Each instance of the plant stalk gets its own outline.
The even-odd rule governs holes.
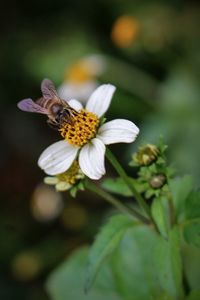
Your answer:
[[[87,180],[85,184],[87,189],[95,193],[106,200],[108,202],[114,206],[120,211],[127,214],[135,217],[145,224],[149,224],[149,220],[133,208],[125,205],[122,203],[116,198],[105,191],[100,187],[96,185],[91,181]]]
[[[125,171],[120,164],[117,159],[109,149],[107,147],[106,156],[115,169],[122,178],[129,188],[139,205],[144,211],[149,218],[153,221],[151,214],[151,212],[149,206],[148,206],[143,198],[138,192],[133,185]]]

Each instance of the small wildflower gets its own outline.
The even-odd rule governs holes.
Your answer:
[[[63,173],[69,169],[74,161],[77,159],[81,170],[85,175],[92,179],[97,180],[101,178],[105,173],[104,159],[105,155],[106,145],[123,142],[130,143],[135,140],[139,132],[138,127],[130,121],[122,119],[116,119],[101,125],[101,119],[108,108],[111,102],[112,97],[115,91],[115,87],[110,84],[104,84],[97,88],[90,97],[84,110],[81,103],[76,100],[72,100],[67,103],[78,112],[78,116],[74,118],[73,124],[65,123],[59,131],[64,140],[55,143],[47,148],[41,155],[38,162],[39,166],[49,175],[57,175]]]
[[[120,16],[115,22],[112,29],[111,36],[112,40],[118,47],[123,48],[129,47],[134,41],[137,37],[140,29],[140,24],[138,20],[134,17],[132,16],[122,15],[124,16]]]
[[[56,190],[59,191],[65,191],[70,189],[80,180],[84,178],[84,175],[81,170],[79,166],[77,161],[74,161],[72,165],[68,170],[63,173],[57,175],[53,177],[45,177],[44,180],[45,183],[51,185],[55,185]]]
[[[139,148],[139,151],[135,154],[133,156],[133,161],[138,165],[142,166],[142,165],[146,166],[149,165],[156,160],[159,154],[159,150],[156,146],[151,144],[148,144],[144,146]]]
[[[58,89],[58,93],[61,98],[67,101],[70,99],[76,99],[84,103],[95,89],[97,88],[99,84],[97,80],[97,76],[101,75],[105,69],[105,59],[100,55],[91,55],[84,58],[72,65],[71,68],[67,69],[65,74],[64,81]]]
[[[57,111],[50,115],[52,123],[57,125],[63,140],[57,142],[48,147],[39,157],[38,164],[48,175],[58,175],[64,173],[69,170],[75,160],[77,160],[82,173],[92,179],[97,180],[101,178],[105,173],[105,167],[104,162],[106,149],[105,145],[124,142],[125,143],[130,143],[134,141],[139,133],[139,129],[133,122],[122,119],[117,119],[104,123],[104,114],[109,107],[116,88],[110,84],[105,84],[98,87],[89,98],[84,109],[80,102],[74,99],[70,100],[65,107],[64,100],[60,99],[51,80],[46,79],[41,83],[43,95],[42,102],[35,102],[30,99],[24,99],[18,103],[18,107],[25,111],[46,114],[49,118],[48,110],[42,106],[46,103]],[[45,179],[55,185],[59,184],[59,178]],[[52,104],[52,96],[57,101],[54,108],[55,103]],[[66,183],[64,188],[68,188],[70,183]]]

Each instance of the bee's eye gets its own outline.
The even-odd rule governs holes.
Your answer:
[[[69,111],[65,109],[63,112],[63,115],[68,116],[70,116],[70,112]]]
[[[52,113],[56,114],[60,112],[62,110],[62,106],[58,104],[54,104],[54,106],[53,104],[51,108],[52,112]]]

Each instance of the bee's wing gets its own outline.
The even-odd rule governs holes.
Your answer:
[[[44,100],[48,100],[55,99],[60,100],[59,96],[58,95],[55,87],[52,81],[48,79],[44,79],[41,84],[41,89],[43,96],[46,99]]]
[[[29,98],[27,99],[21,100],[17,105],[19,109],[21,109],[23,111],[29,112],[33,112],[43,114],[47,114],[48,112],[47,110],[36,103],[31,99]]]

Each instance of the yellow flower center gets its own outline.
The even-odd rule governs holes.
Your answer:
[[[94,114],[85,110],[86,109],[82,109],[77,115],[73,116],[72,123],[64,123],[62,127],[59,130],[61,134],[61,136],[71,144],[75,146],[79,146],[80,147],[87,143],[90,140],[96,135],[97,129],[100,121],[98,117]]]
[[[70,183],[68,184],[73,185],[80,179],[84,176],[80,169],[78,162],[78,161],[75,160],[70,168],[65,172],[61,174],[57,175],[57,177],[59,180],[60,181]]]

